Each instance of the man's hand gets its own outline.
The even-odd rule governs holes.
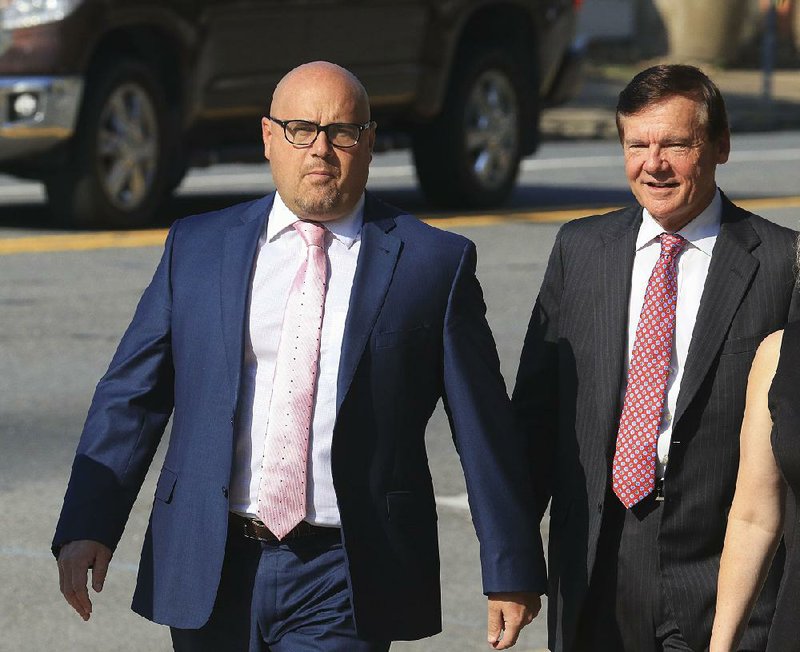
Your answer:
[[[511,648],[516,642],[521,629],[532,621],[540,611],[541,605],[541,599],[538,594],[530,592],[509,592],[507,593],[489,593],[488,598],[488,642],[491,647],[498,650]]]
[[[108,547],[101,543],[90,540],[79,540],[64,544],[59,553],[58,562],[60,589],[66,600],[85,621],[89,620],[92,610],[92,606],[87,587],[88,569],[92,567],[92,587],[96,593],[102,590],[112,553]]]

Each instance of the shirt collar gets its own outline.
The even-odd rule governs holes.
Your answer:
[[[711,256],[716,239],[720,232],[722,205],[719,189],[717,189],[711,203],[696,217],[676,233],[683,237],[687,242],[707,255]],[[656,239],[664,232],[663,228],[651,215],[645,207],[643,211],[643,220],[640,227],[636,243],[637,252]]]
[[[363,192],[355,207],[349,214],[337,219],[324,222],[325,228],[348,249],[359,239],[363,220],[365,197]],[[267,224],[266,237],[268,242],[272,242],[290,230],[293,224],[300,219],[287,207],[276,190],[272,207]]]

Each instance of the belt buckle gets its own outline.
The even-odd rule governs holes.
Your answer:
[[[250,529],[251,523],[247,517],[240,516],[242,533],[243,533],[244,537],[253,540],[257,540],[255,536],[250,533]]]
[[[258,536],[256,529],[256,524],[253,519],[243,516],[237,515],[241,522],[241,527],[245,538],[256,541],[263,541],[263,538]]]
[[[245,538],[256,541],[261,541],[261,540],[254,531],[251,534],[251,529],[253,524],[246,520],[243,523],[243,530]]]
[[[665,498],[664,493],[664,484],[663,479],[656,482],[655,489],[655,502],[664,502]]]

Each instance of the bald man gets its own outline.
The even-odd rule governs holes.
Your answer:
[[[175,650],[221,652],[238,650],[373,652],[387,650],[392,640],[424,638],[441,631],[437,517],[424,443],[425,428],[438,400],[443,398],[463,467],[481,550],[483,589],[488,598],[488,644],[497,650],[512,647],[521,628],[537,614],[546,582],[541,542],[535,525],[523,444],[515,429],[475,269],[475,245],[460,236],[436,230],[365,192],[375,133],[365,89],[351,73],[328,62],[313,62],[290,71],[275,88],[269,114],[262,119],[263,142],[277,191],[259,200],[178,221],[170,229],[162,259],[107,372],[98,385],[81,438],[53,544],[63,596],[85,621],[93,610],[86,586],[90,567],[94,591],[99,591],[134,501],[170,416],[173,425],[144,544],[132,609],[147,618],[170,626]]]

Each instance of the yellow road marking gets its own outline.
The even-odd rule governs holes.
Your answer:
[[[793,196],[789,197],[772,197],[758,198],[735,200],[735,204],[753,212],[757,212],[760,210],[778,208],[795,208],[800,207],[800,196]]]
[[[0,239],[0,255],[105,249],[132,248],[162,246],[167,234],[166,228],[130,231],[63,234]],[[499,224],[519,222],[542,223],[559,223],[589,215],[614,210],[613,206],[533,211],[524,211],[494,214],[461,215],[450,217],[423,218],[426,223],[445,229],[469,227],[485,227]],[[786,208],[800,208],[800,196],[735,200],[736,204],[748,210],[756,212],[767,209]]]
[[[618,205],[598,208],[580,208],[537,211],[514,212],[499,214],[469,215],[446,217],[425,218],[422,220],[429,224],[440,228],[483,227],[504,223],[523,222],[548,223],[557,223],[564,222],[600,212],[606,212],[614,210]]]
[[[0,255],[23,253],[34,253],[101,249],[146,247],[163,245],[167,233],[166,229],[147,230],[116,232],[104,232],[40,236],[0,239]]]

